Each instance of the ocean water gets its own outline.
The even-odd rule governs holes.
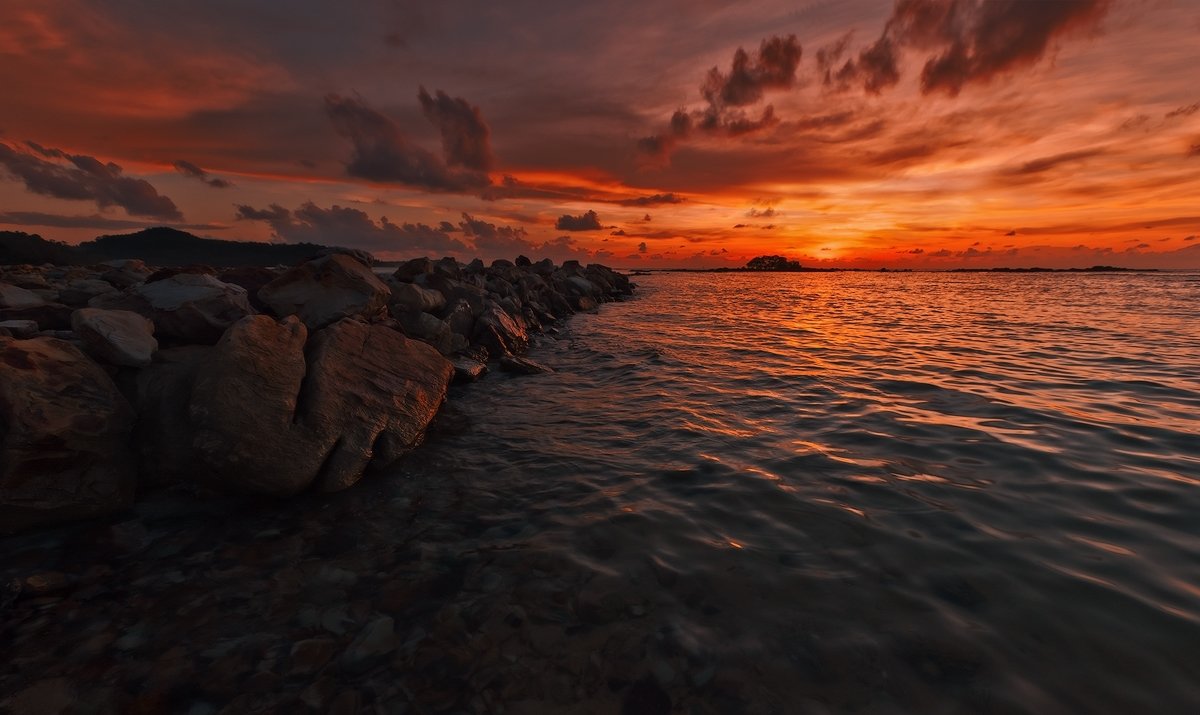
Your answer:
[[[1200,316],[1200,274],[660,274],[638,277],[638,298],[572,319],[567,336],[533,353],[559,371],[544,377],[489,381],[463,390],[459,398],[474,419],[466,435],[430,446],[477,489],[493,493],[497,512],[535,524],[512,548],[553,555],[651,613],[642,619],[646,633],[668,634],[664,651],[684,654],[673,662],[731,670],[741,704],[768,712],[1196,712],[1200,706]]]
[[[556,336],[541,339],[530,355],[557,372],[525,378],[496,373],[459,388],[426,443],[388,473],[372,475],[349,492],[278,502],[150,498],[128,520],[6,540],[3,578],[50,570],[65,573],[76,589],[1,607],[8,661],[0,670],[0,700],[64,692],[89,712],[269,712],[738,714],[753,713],[1200,713],[1200,274],[835,274],[659,274],[639,277],[636,297],[572,318]],[[347,656],[369,631],[367,655]]]

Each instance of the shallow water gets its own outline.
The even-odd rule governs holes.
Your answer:
[[[132,521],[8,540],[7,575],[59,569],[79,584],[75,591],[2,609],[12,646],[0,697],[44,683],[123,712],[150,701],[173,711],[346,705],[377,712],[882,713],[1191,712],[1200,701],[1200,332],[1200,274],[840,274],[668,274],[639,277],[638,297],[573,319],[556,340],[544,339],[531,355],[558,371],[535,377],[492,376],[452,392],[452,410],[439,431],[397,469],[332,498],[305,498],[282,505],[224,501],[197,507],[158,498],[143,504]],[[385,657],[353,669],[337,658],[311,672],[297,669],[294,642],[318,638],[339,652],[383,613],[394,617],[397,642]]]

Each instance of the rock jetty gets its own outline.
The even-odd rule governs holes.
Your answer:
[[[276,496],[347,489],[370,470],[387,466],[418,444],[445,399],[450,382],[476,380],[493,361],[512,373],[531,374],[548,369],[521,357],[533,336],[566,316],[633,293],[628,278],[602,265],[527,260],[461,263],[452,258],[410,260],[383,278],[363,252],[330,250],[290,268],[221,270],[201,265],[154,269],[137,260],[119,260],[91,267],[0,266],[0,533],[97,516],[127,508],[139,492],[176,483],[205,489]]]

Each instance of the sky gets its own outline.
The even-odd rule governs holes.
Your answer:
[[[460,2],[265,0],[0,0],[0,230],[20,230],[71,243],[161,224],[224,239],[347,245],[390,259],[430,256],[576,259],[627,268],[740,266],[757,254],[780,254],[814,267],[1200,267],[1200,0],[821,0],[813,2],[666,0]]]

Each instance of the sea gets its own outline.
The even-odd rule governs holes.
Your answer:
[[[1195,713],[1200,706],[1200,273],[660,273],[636,276],[636,295],[577,316],[535,342],[530,357],[554,369],[549,375],[492,374],[458,387],[425,443],[395,467],[341,494],[279,502],[144,503],[134,521],[113,526],[101,539],[75,536],[69,557],[55,535],[8,543],[11,560],[31,568],[54,553],[62,561],[117,550],[100,593],[74,604],[75,625],[40,623],[9,654],[63,673],[81,695],[99,681],[119,703],[140,703],[168,652],[193,651],[178,672],[194,686],[162,695],[172,712],[217,712],[233,696],[248,710],[293,704],[342,712],[477,713]],[[375,659],[296,672],[296,642],[332,641],[338,651],[385,632]],[[123,646],[109,671],[71,657],[106,627]]]

